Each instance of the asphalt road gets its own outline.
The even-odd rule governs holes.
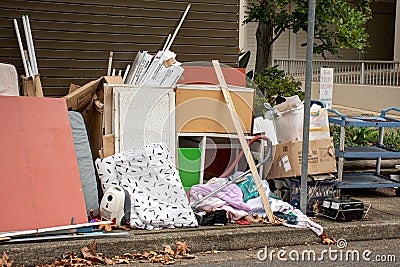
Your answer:
[[[314,244],[276,248],[267,248],[267,254],[257,249],[242,251],[231,251],[215,253],[196,253],[197,259],[189,260],[183,260],[176,263],[175,266],[224,266],[228,267],[235,266],[289,266],[293,267],[300,266],[361,266],[365,267],[374,266],[400,266],[400,239],[393,239],[389,240],[349,242],[345,247],[343,241],[341,248],[335,245],[330,246],[319,244]],[[272,253],[272,261],[269,255]],[[277,257],[280,252],[280,258]]]

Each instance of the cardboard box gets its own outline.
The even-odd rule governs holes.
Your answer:
[[[70,94],[64,96],[69,110],[80,111],[83,115],[88,132],[90,142],[93,156],[95,158],[101,158],[103,146],[103,130],[104,126],[103,124],[104,94],[104,84],[123,84],[123,79],[119,76],[104,76],[96,80],[90,82],[78,88],[75,87]]]
[[[289,142],[275,145],[275,156],[270,170],[267,176],[267,179],[272,179],[286,177],[292,177],[301,176],[302,154],[302,141],[295,142]],[[333,139],[329,138],[327,139],[310,140],[309,144],[308,167],[308,174],[316,174],[336,172],[336,160],[334,152]]]
[[[104,76],[96,80],[90,82],[74,90],[70,93],[63,97],[66,99],[68,110],[81,111],[85,109],[92,100],[94,94],[99,91],[99,87],[104,83],[115,84],[123,84],[123,79],[119,76]],[[102,96],[99,95],[98,98],[102,102]]]
[[[197,132],[204,133],[208,132],[219,133],[237,133],[222,92],[219,86],[207,85],[181,85],[176,88],[176,107],[175,111],[176,123],[176,132]],[[245,133],[252,133],[253,111],[253,107],[255,92],[253,89],[229,86],[231,97],[239,118],[242,123],[243,127]]]
[[[40,75],[35,75],[35,77],[27,77],[23,76],[22,79],[22,94],[23,96],[36,97],[43,97],[43,91],[40,78]]]

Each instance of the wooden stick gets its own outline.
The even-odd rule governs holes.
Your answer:
[[[24,52],[22,41],[20,35],[18,23],[16,19],[14,19],[14,24],[15,30],[17,37],[18,42],[21,56],[23,63],[24,70],[25,72],[25,76],[28,77],[29,77],[29,74],[27,64],[25,57]]]
[[[128,76],[131,65],[129,64],[128,64],[124,73],[123,78],[123,82],[125,83],[127,76]]]
[[[32,57],[31,62],[34,74],[34,75],[38,75],[39,74],[36,57],[35,51],[34,44],[32,36],[32,32],[31,30],[30,23],[28,15],[25,15],[26,23],[27,25],[30,42],[31,49],[32,51]]]
[[[27,50],[24,50],[25,61],[26,61],[28,69],[28,75],[29,73],[28,77],[32,77],[32,78],[34,77],[32,68],[29,60],[29,56]]]
[[[44,95],[43,96],[43,91],[41,83],[40,76],[39,74],[38,74],[34,76],[34,80],[35,96],[38,97],[43,97]]]
[[[163,47],[162,51],[165,51],[167,46],[168,45],[171,38],[171,34],[168,34],[167,40],[166,41]]]
[[[8,241],[12,239],[9,237],[0,237],[0,241]]]
[[[113,55],[113,51],[110,51],[109,56],[108,67],[107,72],[107,76],[110,76],[111,75],[112,63]]]
[[[23,15],[22,18],[25,35],[25,37],[27,44],[27,49],[29,57],[29,60],[32,71],[32,77],[36,74],[35,71],[33,60],[33,56],[30,41],[28,29],[27,22],[25,15]]]
[[[244,134],[243,127],[239,119],[236,111],[226,83],[218,60],[213,60],[212,62],[223,94],[232,118],[236,131],[247,161],[254,179],[256,185],[264,207],[266,211],[268,218],[269,222],[273,224],[275,223],[273,213],[269,204],[268,198],[262,185],[262,181],[257,170],[249,147],[246,141]]]
[[[168,44],[164,50],[164,51],[169,50],[172,45],[173,42],[176,37],[177,34],[181,26],[182,25],[185,18],[191,6],[191,4],[188,4],[188,5],[175,31],[171,39]]]

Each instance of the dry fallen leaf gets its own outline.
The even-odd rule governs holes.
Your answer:
[[[77,257],[75,253],[71,252],[66,252],[68,253],[63,254],[61,259],[56,260],[53,264],[53,266],[70,266],[77,267],[84,266],[88,266],[92,265],[92,262],[91,261],[80,258]]]
[[[247,220],[254,223],[263,223],[261,222],[265,221],[265,219],[257,214],[251,214],[253,215],[248,215],[245,217],[246,219]]]
[[[329,237],[325,234],[321,234],[322,244],[327,245],[335,245],[336,243],[336,242],[335,238],[331,237]]]
[[[119,226],[115,225],[111,225],[111,228],[115,230],[122,230],[129,231],[132,229],[128,226],[130,225],[123,225]]]
[[[100,225],[99,228],[100,230],[104,230],[106,232],[111,232],[112,230],[112,226],[110,224],[106,224],[104,225]]]
[[[162,263],[166,265],[174,264],[175,263],[175,259],[174,258],[167,254],[165,254],[163,259]]]
[[[0,266],[3,267],[11,267],[14,261],[15,260],[10,260],[8,255],[4,252],[3,251],[2,256],[0,259]]]
[[[174,256],[175,254],[174,250],[170,247],[172,246],[166,245],[164,245],[164,252],[169,255]]]
[[[274,226],[281,225],[287,221],[285,220],[280,218],[274,215],[273,218],[274,216],[274,222],[272,223],[270,223]]]
[[[113,260],[107,257],[100,253],[97,253],[97,242],[95,239],[92,243],[87,246],[82,248],[81,251],[85,260],[89,260],[93,262],[96,262],[105,264],[110,265],[114,264]]]
[[[196,259],[196,256],[188,254],[189,249],[186,242],[179,241],[175,242],[176,250],[175,252],[169,245],[164,245],[164,250],[144,252],[142,254],[138,253],[133,254],[127,253],[113,258],[109,258],[100,253],[97,252],[97,242],[94,241],[81,249],[84,258],[78,258],[74,252],[68,252],[63,254],[61,259],[54,262],[51,266],[67,266],[74,267],[89,266],[101,264],[110,265],[121,264],[142,263],[160,263],[164,265],[170,265],[175,263],[177,259]],[[3,257],[0,261],[8,261],[8,256],[3,253]],[[210,253],[218,253],[223,251],[212,250]],[[0,267],[10,267],[11,265],[0,265]],[[43,265],[42,267],[47,267]]]
[[[177,248],[176,250],[176,254],[179,255],[179,254],[186,255],[189,250],[188,246],[185,240],[184,242],[181,241],[177,241],[175,244]]]

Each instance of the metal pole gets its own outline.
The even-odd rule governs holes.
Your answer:
[[[365,77],[365,65],[363,61],[361,64],[361,73],[360,84],[364,84],[365,79],[364,75]]]
[[[306,62],[305,92],[304,103],[304,121],[303,132],[302,155],[302,162],[301,183],[300,206],[301,211],[306,215],[307,197],[308,192],[307,188],[308,168],[309,135],[310,123],[310,104],[311,92],[312,70],[313,53],[314,33],[315,9],[315,0],[309,0],[308,21],[307,45]]]

